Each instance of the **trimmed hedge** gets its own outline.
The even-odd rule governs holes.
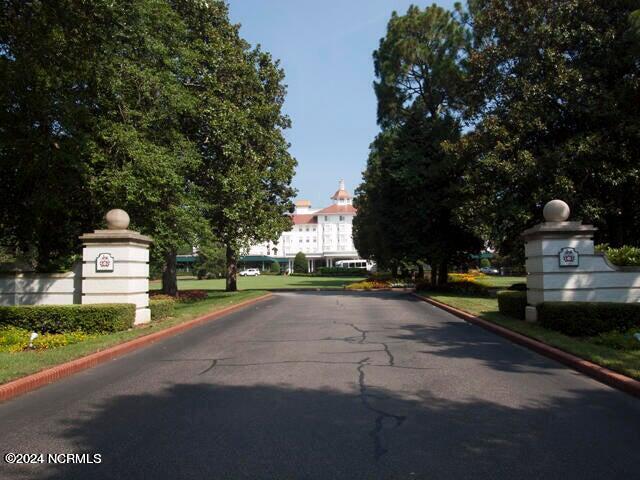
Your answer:
[[[7,325],[43,333],[59,333],[77,331],[88,333],[114,332],[128,329],[133,326],[136,308],[134,304],[91,304],[89,305],[34,305],[4,306],[0,307],[0,326]]]
[[[538,320],[541,326],[572,336],[592,336],[607,332],[616,331],[623,332],[635,327],[640,327],[640,304],[632,303],[613,303],[603,302],[599,303],[585,302],[544,302],[538,306]]]
[[[149,303],[151,314],[151,319],[156,320],[165,318],[173,316],[175,309],[175,301],[171,298],[161,298],[159,299],[151,299]]]
[[[497,300],[500,313],[515,318],[523,320],[525,319],[525,312],[527,304],[527,296],[526,291],[507,290],[497,291]]]
[[[366,268],[349,268],[327,267],[319,267],[318,272],[323,276],[349,276],[366,275],[367,271]]]

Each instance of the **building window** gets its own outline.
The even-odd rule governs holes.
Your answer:
[[[340,221],[344,221],[345,217],[344,216],[340,216],[339,219]]]
[[[324,219],[326,221],[328,221],[328,216],[325,216]]]

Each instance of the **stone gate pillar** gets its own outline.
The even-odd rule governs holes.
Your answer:
[[[150,322],[149,295],[149,249],[152,239],[135,231],[128,230],[130,217],[124,210],[114,209],[106,213],[107,230],[97,230],[79,237],[83,244],[82,287],[82,304],[113,303],[132,303],[136,305],[135,324]]]
[[[552,200],[545,205],[543,213],[545,221],[523,232],[522,236],[525,241],[525,250],[527,277],[527,314],[527,320],[536,321],[536,305],[546,301],[585,300],[592,300],[592,274],[596,257],[593,238],[596,228],[591,225],[584,225],[580,222],[568,221],[570,210],[567,204],[560,200]]]

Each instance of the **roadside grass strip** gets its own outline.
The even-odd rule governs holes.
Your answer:
[[[86,335],[70,334],[44,342],[36,338],[33,348],[29,348],[21,332],[7,329],[5,336],[0,329],[0,384],[58,365],[101,351],[113,346],[187,322],[205,314],[212,313],[227,307],[265,295],[266,291],[252,290],[250,291],[228,292],[217,291],[209,292],[205,300],[176,303],[174,315],[168,318],[161,319],[123,331],[111,333]]]
[[[611,332],[591,337],[571,337],[564,334],[546,329],[537,324],[515,319],[502,314],[498,310],[498,303],[496,298],[477,297],[452,293],[439,293],[419,292],[421,296],[432,299],[476,316],[480,318],[562,350],[601,366],[635,379],[640,381],[640,342],[634,336],[634,331],[622,333]]]

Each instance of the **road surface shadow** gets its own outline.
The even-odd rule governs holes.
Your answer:
[[[446,320],[440,317],[432,317],[429,323],[419,324],[405,324],[397,327],[399,334],[389,335],[392,339],[422,343],[430,348],[420,353],[448,358],[467,358],[477,360],[493,369],[506,372],[549,375],[554,374],[554,370],[567,368],[553,361],[513,343],[481,328],[456,319]]]
[[[637,453],[640,448],[640,410],[634,399],[606,389],[564,392],[564,397],[541,397],[524,405],[507,399],[498,404],[471,398],[458,402],[432,396],[427,388],[417,396],[401,395],[370,387],[365,392],[344,393],[331,390],[311,390],[282,385],[229,386],[199,383],[172,385],[157,393],[118,396],[91,406],[60,426],[59,433],[51,433],[51,445],[74,445],[73,452],[101,453],[102,464],[58,466],[44,472],[37,466],[13,466],[2,478],[103,479],[324,479],[549,478],[577,479],[632,478],[637,474]]]

